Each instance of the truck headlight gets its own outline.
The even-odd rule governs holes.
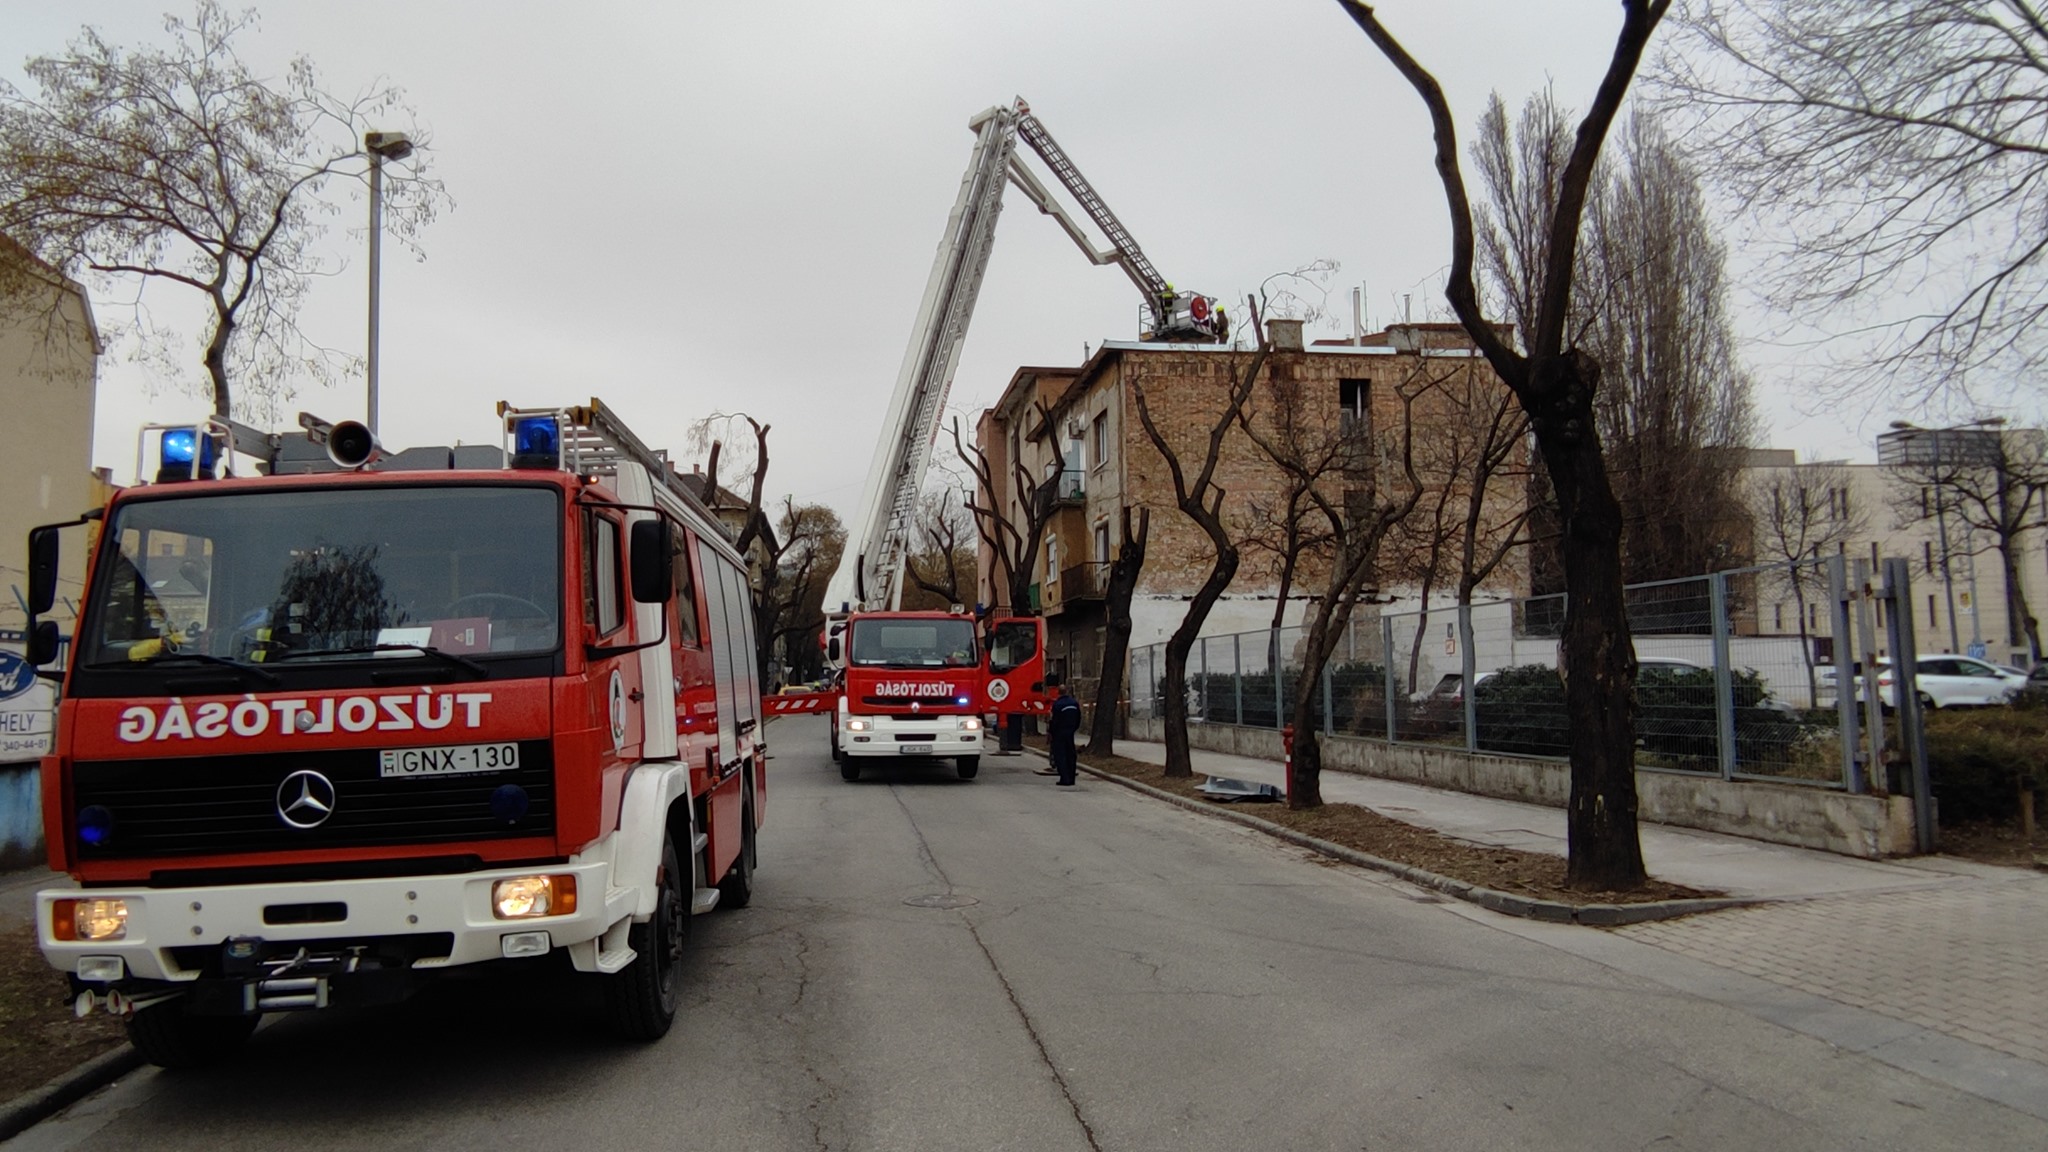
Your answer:
[[[976,731],[980,730],[982,726],[982,720],[978,717],[962,717],[959,722],[959,729],[963,731]]]
[[[848,731],[860,732],[869,730],[871,726],[871,722],[865,719],[854,718],[847,721],[845,726]]]
[[[492,900],[494,915],[500,919],[519,919],[572,914],[576,910],[577,900],[576,877],[572,874],[525,876],[501,879],[493,883]]]
[[[52,934],[56,940],[111,941],[125,938],[129,910],[125,899],[66,899],[54,901],[52,905]]]

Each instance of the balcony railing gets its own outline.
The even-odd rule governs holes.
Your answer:
[[[1109,565],[1104,562],[1087,562],[1066,567],[1061,572],[1058,584],[1060,601],[1068,603],[1086,600],[1099,600],[1105,597]]]
[[[1052,509],[1063,506],[1078,506],[1085,503],[1086,495],[1085,470],[1069,467],[1046,480],[1036,491],[1040,514],[1049,514]]]

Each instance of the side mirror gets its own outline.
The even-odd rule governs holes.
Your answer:
[[[28,539],[28,611],[32,615],[49,612],[54,605],[57,588],[60,550],[57,526],[41,526],[31,530]]]
[[[841,659],[841,643],[839,637],[835,636],[829,639],[827,645],[828,662],[835,664],[839,663]]]
[[[665,603],[673,596],[675,546],[671,524],[665,519],[656,517],[631,524],[629,540],[629,567],[632,598],[637,602],[647,604]]]
[[[56,660],[60,644],[60,634],[56,621],[37,621],[29,631],[26,640],[26,661],[37,668]]]

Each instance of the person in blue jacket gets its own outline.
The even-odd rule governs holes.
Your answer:
[[[1081,723],[1081,711],[1078,702],[1065,685],[1061,676],[1054,674],[1046,676],[1047,686],[1057,691],[1049,719],[1048,740],[1052,762],[1058,776],[1057,786],[1073,786],[1076,781],[1077,761],[1075,738]]]

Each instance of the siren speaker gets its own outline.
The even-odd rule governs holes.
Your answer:
[[[327,439],[327,449],[330,459],[339,466],[352,469],[362,468],[375,461],[381,454],[381,447],[374,436],[364,424],[352,421],[343,421],[333,425]]]

